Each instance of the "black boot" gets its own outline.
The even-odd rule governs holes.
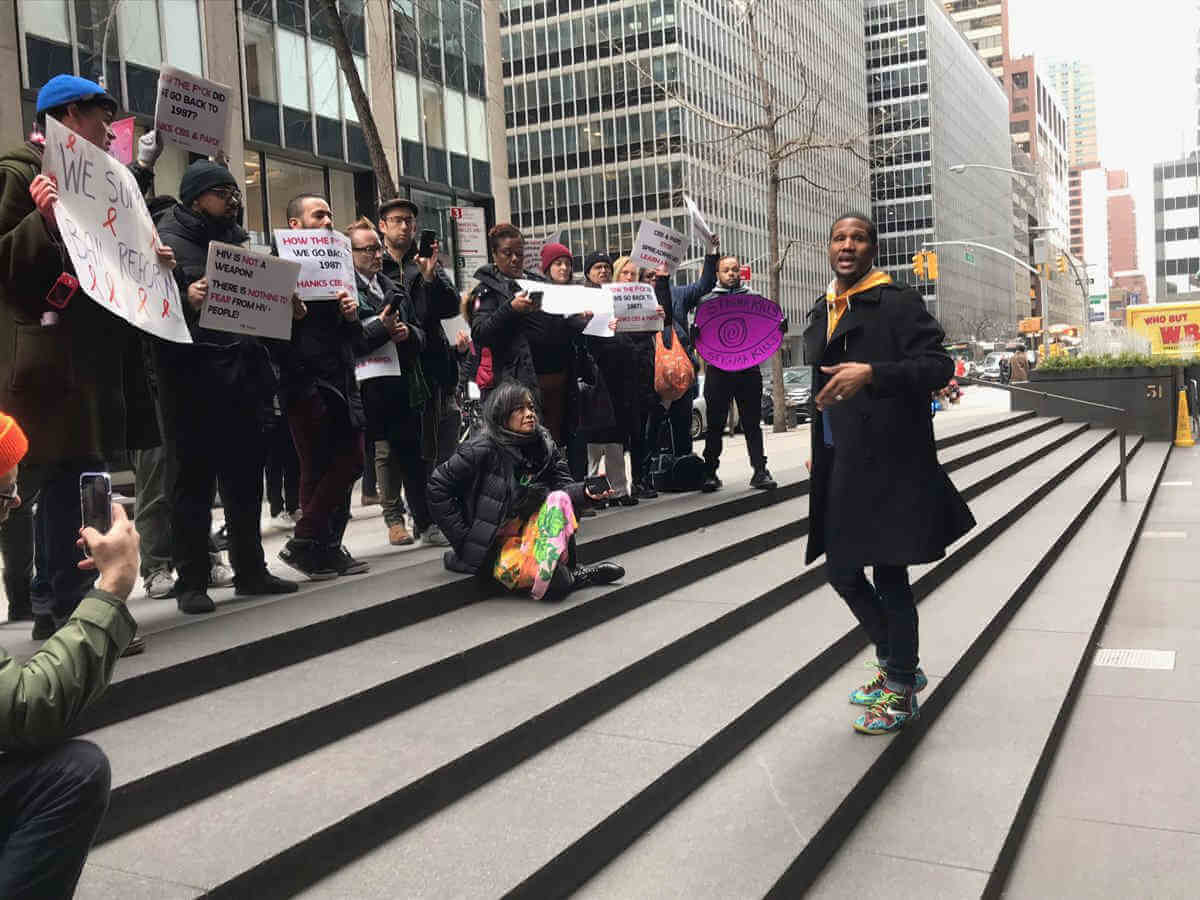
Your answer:
[[[702,491],[708,493],[715,492],[722,487],[722,480],[716,475],[716,465],[711,465],[706,468],[705,476],[701,486]]]
[[[575,588],[597,585],[610,584],[623,578],[625,574],[624,568],[612,562],[603,562],[592,565],[580,566],[572,570]]]
[[[215,603],[203,588],[194,590],[180,590],[177,596],[177,606],[180,612],[187,614],[202,614],[215,612]]]
[[[750,486],[757,489],[766,490],[776,489],[777,485],[764,463],[762,466],[755,469],[750,482]]]
[[[235,578],[235,596],[261,596],[293,593],[298,590],[298,584],[275,576],[266,570],[253,577],[245,579]]]

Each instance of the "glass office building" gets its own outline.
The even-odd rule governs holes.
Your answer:
[[[328,195],[339,225],[375,211],[377,189],[364,134],[333,47],[324,5],[316,0],[17,0],[16,17],[8,16],[0,28],[16,30],[14,39],[2,42],[17,53],[0,53],[0,71],[21,85],[21,128],[5,122],[6,141],[16,143],[33,124],[35,92],[54,74],[70,72],[97,79],[105,67],[105,83],[126,114],[136,116],[138,134],[152,126],[158,70],[165,63],[230,86],[236,108],[229,152],[232,170],[244,181],[247,226],[256,244],[267,244],[272,229],[286,226],[285,206],[298,192],[313,191]],[[339,0],[339,9],[355,61],[400,192],[423,207],[423,223],[444,235],[447,256],[454,255],[453,234],[446,210],[452,206],[484,206],[494,222],[493,191],[506,191],[504,164],[494,165],[491,115],[499,127],[500,112],[490,113],[486,48],[498,44],[497,9],[478,0]],[[174,194],[190,155],[169,145],[156,167],[156,190]]]
[[[696,0],[548,0],[501,0],[500,26],[510,204],[515,225],[536,238],[559,232],[579,262],[595,249],[619,254],[631,250],[640,219],[652,219],[690,235],[682,193],[692,196],[721,238],[723,248],[752,266],[752,288],[767,291],[766,165],[763,157],[731,150],[731,131],[748,127],[760,116],[749,37],[735,4]],[[857,151],[817,151],[784,163],[780,203],[781,247],[790,247],[782,274],[782,298],[795,341],[813,299],[823,292],[830,276],[825,247],[831,219],[846,209],[867,206],[866,117],[861,3],[802,3],[774,0],[757,5],[762,55],[779,110],[797,110],[780,122],[781,140],[800,138],[810,126],[821,139],[838,135]],[[703,247],[692,244],[693,263],[686,277],[695,277]]]
[[[868,0],[866,7],[867,96],[871,118],[871,202],[880,235],[879,264],[897,279],[917,287],[951,339],[993,339],[1015,333],[1018,314],[1012,261],[981,247],[954,246],[938,247],[939,279],[917,281],[911,259],[928,241],[967,241],[1011,251],[1014,243],[1011,176],[988,168],[968,168],[960,174],[949,171],[952,165],[1011,167],[1007,97],[993,74],[941,5],[933,0]]]

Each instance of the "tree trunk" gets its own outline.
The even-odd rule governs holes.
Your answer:
[[[320,0],[330,22],[332,42],[360,124],[363,129],[370,159],[376,176],[378,199],[387,199],[397,196],[397,189],[390,165],[384,150],[375,119],[356,67],[344,25],[339,15],[335,0]]]
[[[755,61],[755,77],[762,96],[767,147],[768,179],[767,213],[768,251],[768,297],[777,303],[781,302],[781,274],[782,266],[779,231],[779,206],[780,180],[779,143],[776,128],[774,102],[771,86],[766,76],[764,62],[752,9],[747,12],[747,25],[750,31],[751,53]],[[773,404],[773,431],[777,433],[788,429],[788,417],[783,378],[782,346],[772,358],[771,389]]]

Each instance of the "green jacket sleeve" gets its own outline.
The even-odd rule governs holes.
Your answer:
[[[108,685],[116,662],[134,636],[136,624],[124,604],[109,592],[93,589],[83,600],[68,622],[51,637],[37,653],[21,666],[0,649],[0,751],[27,750],[55,744],[65,737],[80,714],[105,691]]]
[[[31,172],[36,173],[32,166],[25,172],[15,162],[7,161],[0,167],[0,281],[3,285],[0,295],[9,303],[20,308],[25,315],[36,321],[47,307],[45,297],[54,282],[65,269],[64,252],[51,236],[29,193],[31,177],[24,177]]]

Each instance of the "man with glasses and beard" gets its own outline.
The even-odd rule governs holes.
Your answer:
[[[229,556],[237,595],[294,593],[297,584],[272,576],[266,569],[260,527],[265,449],[263,425],[277,385],[266,347],[259,338],[202,328],[198,319],[209,289],[205,274],[210,241],[242,245],[250,238],[237,222],[243,196],[228,169],[205,159],[190,164],[179,186],[179,202],[165,213],[158,226],[161,241],[176,252],[175,275],[193,342],[189,345],[156,340],[158,378],[167,449],[177,457],[178,472],[173,492],[171,527],[177,579],[177,605],[183,613],[208,613],[216,608],[208,593],[210,569],[209,536],[214,489],[219,485],[229,536]]]
[[[422,370],[432,392],[422,418],[422,453],[431,473],[434,466],[446,460],[455,451],[461,422],[461,412],[457,404],[458,360],[441,325],[441,320],[453,318],[460,312],[460,298],[454,286],[441,268],[438,258],[440,247],[436,240],[428,257],[418,256],[418,219],[421,209],[409,199],[395,198],[382,203],[379,212],[379,229],[384,239],[385,258],[382,273],[408,293],[414,311],[415,323],[426,335],[426,345],[420,356]],[[421,537],[426,544],[449,546],[437,526],[432,524]]]

